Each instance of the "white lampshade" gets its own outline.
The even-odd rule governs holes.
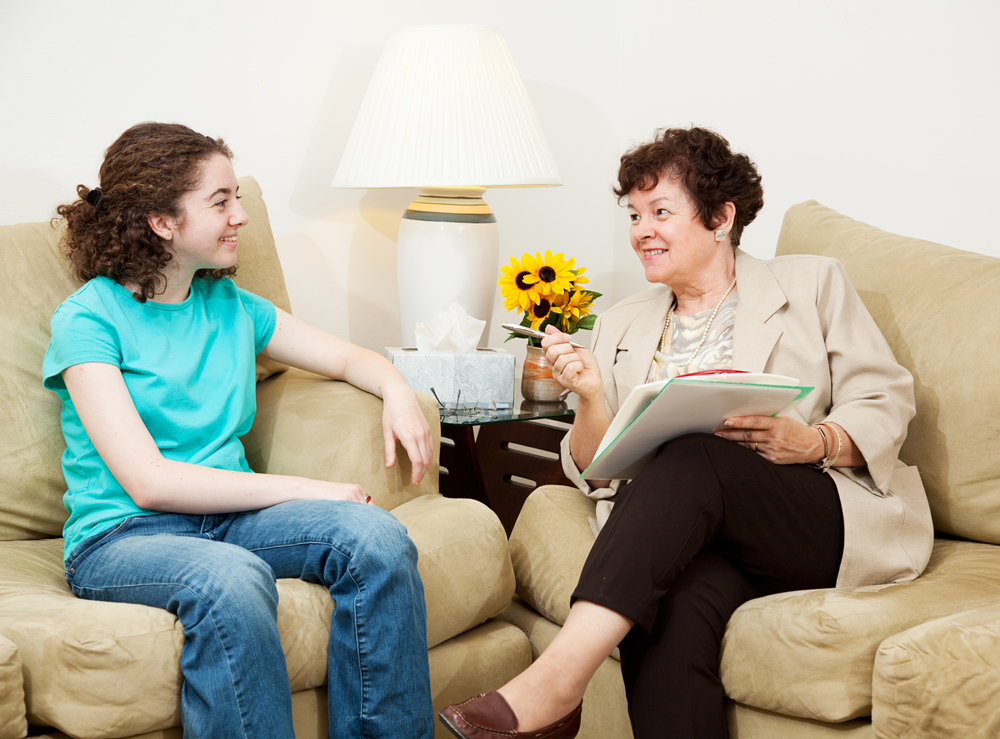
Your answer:
[[[405,28],[393,33],[383,51],[357,117],[332,186],[343,188],[418,188],[420,194],[403,215],[397,243],[397,272],[403,346],[413,345],[416,322],[428,323],[451,302],[459,302],[469,315],[488,323],[479,345],[486,346],[499,270],[499,239],[496,219],[482,197],[486,187],[556,186],[562,184],[523,83],[499,31],[478,26],[440,25]]]
[[[499,30],[466,24],[409,27],[394,32],[383,51],[357,117],[332,186],[344,188],[549,186],[562,184],[524,86]]]

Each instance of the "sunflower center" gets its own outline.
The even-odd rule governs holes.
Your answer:
[[[550,266],[546,265],[541,268],[538,273],[539,279],[547,283],[553,282],[556,278],[556,271]]]
[[[546,299],[541,299],[538,304],[534,305],[532,309],[533,313],[536,318],[544,318],[549,313],[551,306],[550,302]]]
[[[518,288],[522,290],[526,290],[530,289],[530,285],[523,282],[523,277],[528,275],[531,273],[527,271],[522,271],[517,275],[515,279],[515,283]]]

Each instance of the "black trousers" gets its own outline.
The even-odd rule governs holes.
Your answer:
[[[730,615],[746,600],[772,593],[835,586],[843,548],[843,517],[836,486],[831,477],[805,465],[777,465],[737,443],[707,434],[691,434],[666,443],[642,473],[620,491],[618,499],[586,562],[572,599],[598,603],[627,617],[636,624],[619,646],[631,722],[636,739],[685,737],[704,739],[728,737],[719,667],[721,639]]]

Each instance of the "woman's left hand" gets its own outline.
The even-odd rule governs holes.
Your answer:
[[[756,452],[775,464],[787,464],[814,463],[824,458],[824,450],[821,437],[817,430],[788,417],[754,416],[728,418],[723,429],[715,432],[717,436],[732,440]]]
[[[382,388],[383,408],[382,424],[385,444],[386,468],[391,468],[395,462],[396,446],[397,439],[402,445],[410,459],[412,471],[411,480],[414,485],[419,484],[433,459],[433,443],[430,428],[421,410],[415,394],[407,385],[401,384]]]

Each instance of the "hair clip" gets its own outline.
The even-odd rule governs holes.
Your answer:
[[[99,188],[93,188],[88,193],[85,200],[96,210],[100,209],[104,201],[104,192]]]

